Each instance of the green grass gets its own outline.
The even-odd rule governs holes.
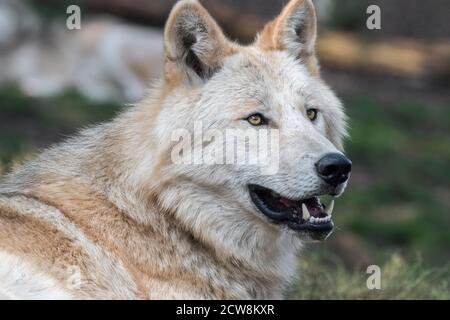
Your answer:
[[[450,221],[450,105],[426,105],[413,101],[397,101],[391,104],[381,103],[374,98],[365,96],[352,96],[344,98],[350,119],[350,139],[345,147],[354,164],[354,172],[347,191],[337,202],[335,213],[336,231],[326,245],[319,245],[319,251],[313,248],[308,249],[301,261],[300,280],[293,285],[289,296],[293,298],[336,299],[371,299],[430,298],[449,299]],[[12,165],[37,149],[36,137],[46,136],[45,145],[53,143],[59,134],[70,134],[80,127],[112,118],[122,108],[116,103],[95,103],[82,98],[74,92],[69,92],[50,99],[28,99],[13,87],[0,90],[0,173],[10,169]],[[352,245],[347,254],[357,258],[356,247],[382,268],[382,290],[369,291],[366,286],[367,275],[364,270],[343,261],[344,253],[333,248],[341,236],[351,235]],[[420,262],[417,253],[426,263]]]
[[[432,259],[438,262],[447,261],[450,257],[450,235],[447,231],[450,225],[449,205],[450,157],[450,106],[431,106],[420,105],[414,102],[401,101],[390,105],[383,105],[368,97],[352,97],[346,100],[351,121],[350,140],[347,145],[348,152],[354,163],[356,181],[351,181],[347,192],[339,202],[339,213],[336,218],[340,222],[341,228],[359,235],[375,249],[380,246],[395,246],[400,245],[408,252],[421,251],[426,259]]]
[[[440,268],[426,267],[420,259],[413,262],[407,262],[398,255],[392,255],[380,268],[381,288],[369,290],[366,282],[371,274],[367,274],[367,270],[348,270],[340,260],[326,259],[324,255],[310,254],[302,258],[300,263],[298,281],[290,288],[289,299],[313,299],[317,300],[334,299],[444,299],[450,299],[450,265]]]

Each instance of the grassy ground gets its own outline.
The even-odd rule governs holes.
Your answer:
[[[301,260],[299,271],[300,279],[291,287],[290,298],[312,298],[320,299],[335,298],[380,299],[401,298],[450,298],[450,234],[449,230],[450,224],[450,107],[442,103],[423,104],[417,101],[396,99],[389,103],[381,102],[379,98],[351,94],[344,98],[351,121],[350,128],[351,139],[347,144],[347,150],[354,163],[354,173],[347,192],[337,203],[335,219],[337,227],[334,235],[324,244],[309,246]],[[52,143],[59,141],[81,126],[110,119],[121,107],[115,103],[94,103],[84,100],[74,93],[69,93],[47,100],[28,99],[13,88],[0,89],[0,173]],[[366,286],[366,269],[369,264],[380,265],[382,273],[382,290],[368,290]]]
[[[380,289],[368,289],[367,282],[370,275],[366,270],[349,270],[336,256],[312,254],[310,253],[301,259],[299,270],[299,278],[292,287],[289,295],[290,299],[418,299],[450,299],[450,267],[432,267],[424,265],[420,259],[414,262],[407,261],[398,254],[391,255],[389,259],[380,266],[381,275]]]

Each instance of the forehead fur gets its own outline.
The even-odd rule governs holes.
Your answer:
[[[251,87],[258,86],[265,89],[268,94],[273,90],[280,92],[300,93],[307,87],[309,83],[320,83],[319,79],[312,76],[302,61],[294,58],[285,52],[279,51],[263,51],[256,47],[251,47],[240,50],[238,54],[233,55],[224,61],[223,72],[230,77],[232,72],[236,80],[240,80],[245,81],[245,87]]]
[[[234,100],[233,104],[244,110],[248,105],[250,109],[256,104],[262,104],[266,107],[280,109],[290,107],[296,108],[300,112],[304,112],[306,108],[318,108],[323,114],[325,121],[327,138],[340,149],[342,149],[342,138],[346,136],[346,118],[341,103],[330,88],[326,85],[320,77],[313,75],[303,61],[295,58],[283,51],[273,51],[261,50],[258,46],[241,48],[238,53],[225,59],[222,70],[205,87],[219,87],[225,96]]]

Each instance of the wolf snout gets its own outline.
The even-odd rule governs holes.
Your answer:
[[[348,180],[351,170],[352,166],[352,162],[348,158],[343,155],[339,153],[330,153],[321,158],[315,165],[318,175],[328,184],[334,187],[336,187]]]

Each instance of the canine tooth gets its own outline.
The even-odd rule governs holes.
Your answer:
[[[327,208],[323,211],[328,215],[331,215],[334,208],[334,201],[333,199],[328,207],[325,207]]]
[[[306,205],[303,202],[302,204],[302,212],[303,218],[304,220],[308,220],[310,218],[310,214],[308,210]]]

